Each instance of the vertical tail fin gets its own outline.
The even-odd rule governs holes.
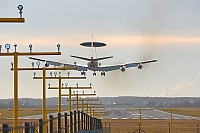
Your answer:
[[[93,36],[92,34],[92,38],[91,47],[91,53],[90,57],[93,58],[93,46],[94,48],[93,40]]]

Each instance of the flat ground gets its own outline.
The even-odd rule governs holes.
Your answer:
[[[105,120],[104,118],[103,123],[103,133],[132,133],[137,130],[139,129],[138,122],[140,121],[133,119],[109,119]],[[172,128],[171,133],[199,133],[196,131],[200,131],[200,127],[197,126],[200,125],[200,121],[198,120],[173,120],[172,124]],[[157,120],[150,119],[146,120],[142,120],[141,130],[142,130],[148,133],[169,133],[169,125],[170,121],[168,120]],[[38,119],[19,119],[19,126],[21,126],[26,122],[30,122],[38,124]],[[1,129],[2,123],[6,123],[12,126],[13,122],[13,120],[11,119],[1,119],[0,126]],[[54,121],[55,125],[54,129],[56,132],[56,127],[57,125],[56,121]]]
[[[103,122],[104,126],[108,127],[103,130],[107,132],[110,130],[111,133],[132,133],[137,130],[139,129],[138,122],[139,124],[139,121],[134,119],[111,119]],[[169,126],[170,121],[168,120],[163,120],[155,119],[157,120],[151,119],[144,119],[146,120],[142,120],[141,129],[146,132],[149,133],[169,133]],[[200,121],[198,120],[172,120],[172,126],[171,133],[198,133],[197,131],[199,130],[200,132],[200,127],[197,127],[200,125]],[[142,131],[140,132],[142,133]]]
[[[122,119],[103,119],[104,133],[131,133],[139,129],[139,121],[140,120],[136,119],[120,118]],[[141,124],[141,130],[142,130],[148,133],[169,133],[170,126],[170,120],[168,119],[142,119]],[[171,133],[196,133],[200,132],[200,120],[196,119],[198,120],[192,119],[193,120],[187,119],[173,119],[172,122],[172,126]],[[6,123],[10,125],[8,126],[12,126],[13,122],[13,111],[8,111],[8,109],[0,109],[1,116],[0,117],[0,129],[3,123]],[[23,109],[23,111],[19,111],[19,116],[36,115],[42,115],[42,110],[38,109],[40,111],[34,111],[34,109]],[[191,115],[191,114],[196,117],[199,117],[199,111],[195,111],[192,108],[190,112],[190,110],[184,111],[183,112],[177,111],[176,114],[180,114],[184,113],[184,115]],[[37,119],[19,119],[19,124],[20,126],[24,124],[24,122],[30,122],[35,123],[37,124],[39,120]],[[50,111],[47,113],[53,113],[57,112],[56,109],[51,109],[56,111]]]

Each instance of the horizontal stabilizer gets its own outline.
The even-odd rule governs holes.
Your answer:
[[[113,56],[108,56],[110,57],[103,57],[94,59],[95,61],[102,60],[110,58],[113,58]]]
[[[93,47],[102,47],[106,46],[106,44],[101,42],[93,42]],[[92,42],[85,42],[80,44],[82,46],[88,47],[92,47]]]
[[[92,60],[91,59],[83,57],[77,56],[70,55],[72,56],[70,57],[72,57],[84,60],[88,61]]]
[[[32,57],[28,57],[29,59],[36,60],[43,62],[47,61],[46,60],[37,58]]]

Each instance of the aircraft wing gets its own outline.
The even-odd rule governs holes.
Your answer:
[[[29,57],[29,59],[35,60],[43,62],[45,62],[50,65],[56,66],[60,66],[61,68],[61,66],[66,67],[76,67],[78,71],[87,71],[88,67],[84,66],[82,66],[71,64],[64,63],[50,60],[42,59],[33,57]]]
[[[39,61],[44,62],[45,62],[50,65],[57,66],[61,66],[65,64],[60,62],[54,61],[43,59],[32,57],[27,57],[30,59]]]
[[[101,71],[106,71],[104,72],[115,70],[120,69],[121,65],[116,65],[114,66],[110,66],[100,67],[98,68],[100,72]]]
[[[124,65],[121,66],[124,66],[126,68],[134,67],[138,67],[136,66],[149,63],[156,62],[157,62],[157,59],[155,59],[153,60],[144,61],[133,63],[128,63]]]
[[[157,59],[153,59],[155,60],[151,60],[139,62],[140,64],[144,64],[148,63],[157,62]]]
[[[77,70],[80,71],[87,71],[88,69],[88,67],[84,66],[78,66],[76,65]]]
[[[120,65],[116,65],[110,66],[99,67],[99,71],[105,71],[106,72],[116,70],[121,68],[124,67],[124,68],[137,67],[140,65],[154,62],[157,62],[157,59],[153,59],[155,60],[141,61],[142,62],[129,63]]]

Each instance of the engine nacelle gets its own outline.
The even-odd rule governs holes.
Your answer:
[[[142,65],[140,63],[138,66],[138,69],[142,69]]]
[[[47,61],[45,64],[45,67],[49,67],[49,63]]]
[[[75,67],[77,63],[75,61],[74,63]]]
[[[121,71],[124,72],[125,72],[125,67],[121,67]]]

